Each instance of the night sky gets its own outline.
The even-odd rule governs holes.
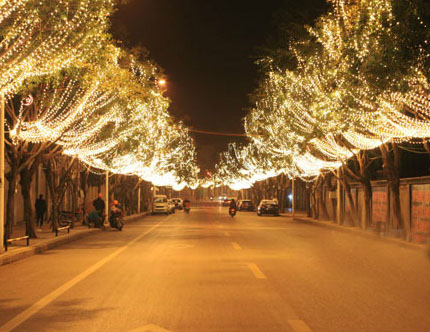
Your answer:
[[[127,5],[122,5],[114,20],[115,37],[123,39],[127,46],[142,45],[150,51],[151,56],[164,70],[168,80],[167,95],[173,100],[169,112],[176,118],[184,121],[187,126],[200,130],[233,133],[243,133],[242,119],[250,106],[248,95],[255,89],[259,75],[258,67],[254,64],[258,56],[262,54],[261,47],[267,45],[269,36],[275,36],[279,25],[283,23],[282,18],[310,24],[315,13],[315,8],[323,6],[324,0],[266,0],[257,2],[241,0],[135,0]],[[196,142],[199,165],[204,169],[213,169],[220,151],[225,150],[229,141],[246,140],[235,137],[209,136],[201,134],[192,134]]]

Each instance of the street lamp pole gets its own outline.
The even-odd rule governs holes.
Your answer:
[[[106,218],[109,218],[109,171],[106,171],[105,182],[105,195],[106,199],[105,210],[105,214]]]
[[[139,183],[138,190],[138,197],[137,208],[139,214],[141,211],[141,187]]]
[[[5,154],[5,139],[4,135],[5,135],[4,127],[5,123],[4,106],[4,100],[3,96],[0,96],[0,253],[4,250],[5,212],[5,173],[4,175],[5,169],[5,160],[4,162]]]
[[[295,215],[295,203],[296,199],[295,194],[295,178],[293,178],[292,181],[292,216],[294,219]]]

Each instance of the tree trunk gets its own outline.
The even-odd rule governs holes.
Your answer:
[[[12,167],[11,171],[6,175],[9,184],[8,189],[8,194],[6,206],[6,213],[5,234],[6,238],[10,238],[13,230],[14,221],[15,217],[15,195],[18,177],[18,173],[13,171],[13,170],[17,168]]]
[[[363,151],[356,155],[359,166],[359,180],[362,186],[364,193],[364,223],[362,226],[363,229],[367,229],[372,223],[372,188],[368,173],[369,160],[369,156],[367,151]]]
[[[48,161],[44,168],[45,176],[47,181],[50,194],[52,202],[52,210],[50,218],[52,231],[55,231],[56,228],[58,228],[58,207],[56,203],[55,182],[55,174],[52,172],[51,163]]]
[[[372,221],[372,188],[370,180],[368,180],[363,183],[364,195],[364,223],[363,228],[366,229],[371,225]]]
[[[392,143],[393,151],[393,158],[392,160],[389,150],[388,143],[380,146],[380,150],[382,155],[383,161],[383,167],[388,183],[390,191],[392,197],[394,220],[394,227],[398,229],[402,228],[406,237],[409,236],[407,228],[404,224],[403,217],[401,212],[400,193],[400,152],[396,143]],[[391,223],[389,220],[387,224],[388,230],[391,226]]]
[[[320,195],[319,196],[320,200],[321,208],[323,214],[323,218],[326,220],[330,219],[329,218],[328,209],[327,211],[326,201],[324,193],[324,178],[322,175],[321,178],[319,187],[319,191]]]
[[[26,225],[26,235],[32,238],[37,238],[35,231],[36,226],[35,221],[33,217],[33,213],[31,197],[31,190],[32,178],[34,173],[33,168],[24,168],[20,173],[20,180],[21,190],[24,201],[24,218]]]
[[[354,226],[358,225],[358,219],[357,206],[354,201],[352,195],[351,191],[351,187],[346,176],[345,171],[344,169],[341,169],[340,174],[340,181],[341,181],[346,193],[350,207],[350,212],[352,224],[352,226]]]
[[[312,208],[312,215],[314,219],[319,219],[319,201],[317,195],[318,197],[318,185],[317,187],[318,178],[314,183],[311,188],[311,192]]]

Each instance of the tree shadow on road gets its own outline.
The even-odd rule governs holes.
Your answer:
[[[52,331],[61,331],[78,330],[79,323],[83,321],[90,321],[101,315],[103,312],[115,310],[119,308],[111,307],[89,308],[87,304],[91,299],[77,298],[72,300],[56,301],[42,309],[15,329],[15,331],[25,332]],[[21,307],[18,314],[27,309],[26,307]],[[0,301],[0,311],[3,313],[4,308]],[[16,314],[9,317],[8,320],[12,319]],[[13,311],[17,311],[15,307]]]

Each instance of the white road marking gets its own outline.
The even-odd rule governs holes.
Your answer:
[[[41,310],[78,283],[96,271],[104,265],[116,257],[132,245],[159,226],[164,220],[152,227],[129,242],[129,243],[118,249],[83,272],[41,299],[6,323],[0,327],[0,332],[10,332],[32,316]]]
[[[249,263],[247,264],[249,268],[257,279],[267,279],[267,278],[264,274],[255,263]]]
[[[136,329],[134,329],[129,332],[171,332],[167,330],[153,324],[150,324]]]
[[[231,236],[230,232],[225,231],[224,234],[226,237],[230,237]]]
[[[194,245],[186,244],[173,244],[169,247],[172,247],[176,249],[184,249],[194,247]]]
[[[295,332],[312,332],[312,331],[309,327],[304,321],[300,320],[288,320],[289,325],[292,327]]]
[[[232,245],[235,250],[241,250],[242,249],[238,243],[236,242],[232,242]]]

